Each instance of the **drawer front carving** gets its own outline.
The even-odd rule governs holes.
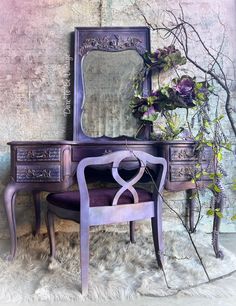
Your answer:
[[[18,147],[16,151],[16,155],[17,161],[60,161],[60,151],[61,153],[60,147],[52,147],[48,148],[46,147],[28,148],[22,148]]]
[[[61,176],[60,165],[46,166],[48,165],[41,166],[31,165],[33,166],[27,165],[17,165],[16,170],[16,178],[17,182],[60,182],[61,180]]]
[[[173,161],[185,161],[190,160],[188,161],[195,160],[196,158],[196,156],[194,154],[194,148],[192,147],[170,147],[170,160]]]
[[[177,147],[174,146],[170,147],[170,160],[173,161],[189,161],[198,160],[198,158],[203,161],[204,159],[204,161],[208,160],[212,158],[212,151],[211,147],[205,147],[201,153],[201,157],[200,155],[199,158],[196,151],[195,153],[194,146],[186,147]]]
[[[173,182],[180,182],[191,181],[194,176],[194,172],[196,169],[194,164],[174,164],[170,165],[170,181]],[[204,164],[201,168],[203,170],[205,169],[209,171],[209,166],[208,164]],[[210,179],[206,176],[201,176],[200,180],[203,181],[209,180]]]

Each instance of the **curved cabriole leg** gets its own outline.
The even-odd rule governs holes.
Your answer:
[[[190,189],[186,191],[187,195],[187,201],[188,215],[187,213],[188,218],[187,223],[188,221],[188,227],[190,232],[193,233],[195,231],[194,222],[194,213],[195,201],[196,189]]]
[[[50,256],[54,258],[55,258],[56,254],[55,239],[54,222],[54,214],[48,210],[46,216],[46,221],[48,233],[50,246]]]
[[[6,187],[4,193],[4,204],[6,212],[9,229],[11,244],[10,255],[6,258],[9,260],[13,260],[15,256],[16,252],[17,244],[16,229],[15,210],[15,201],[17,188],[15,184],[13,183],[9,183]]]
[[[80,258],[81,278],[81,293],[84,295],[86,295],[88,291],[88,282],[89,262],[89,226],[87,225],[80,224]]]
[[[212,242],[214,251],[216,255],[216,258],[220,258],[223,259],[224,255],[222,251],[220,250],[219,245],[219,237],[220,223],[220,219],[215,212],[214,214],[213,228],[212,235]],[[213,192],[213,194],[215,198],[214,205],[214,209],[219,209],[221,213],[222,212],[223,212],[224,201],[225,197],[224,193],[224,189],[220,182],[219,181],[217,185],[221,190],[221,192]]]
[[[164,253],[163,235],[162,230],[162,200],[160,196],[159,195],[156,209],[155,213],[157,214],[152,218],[151,217],[152,228],[153,238],[155,253],[158,264],[158,266],[162,269],[163,269],[164,259],[163,253]]]
[[[40,192],[38,192],[34,191],[33,194],[33,199],[35,211],[35,228],[33,232],[33,235],[37,235],[39,233],[41,222],[41,218],[40,201]]]
[[[134,232],[135,234],[135,222],[134,221],[130,221],[129,223],[130,235],[130,241],[131,243],[135,243]]]

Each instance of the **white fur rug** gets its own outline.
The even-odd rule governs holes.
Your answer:
[[[137,231],[136,236],[136,244],[129,244],[128,228],[109,227],[106,232],[103,228],[91,231],[90,240],[90,286],[88,295],[85,299],[80,293],[79,240],[77,233],[57,233],[56,237],[57,243],[58,260],[50,261],[48,257],[49,246],[47,235],[40,235],[36,237],[29,235],[19,238],[17,257],[12,263],[0,259],[0,303],[7,302],[48,301],[48,302],[86,300],[98,301],[131,299],[139,295],[154,296],[164,296],[177,294],[209,296],[231,296],[235,294],[236,277],[234,273],[222,280],[206,284],[207,279],[187,235],[179,231],[171,231],[165,232],[165,271],[168,284],[170,288],[167,288],[162,271],[157,268],[154,252],[151,233],[149,227],[141,225]],[[212,279],[219,276],[227,274],[236,269],[236,256],[223,248],[225,256],[224,260],[216,259],[213,252],[210,235],[199,232],[193,236],[209,275]],[[229,283],[221,289],[221,281]]]

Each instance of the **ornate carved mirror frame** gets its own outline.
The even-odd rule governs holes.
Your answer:
[[[143,61],[142,55],[146,51],[150,51],[150,31],[148,27],[79,27],[75,29],[75,44],[74,67],[74,98],[73,121],[73,141],[95,141],[113,139],[117,139],[123,135],[108,136],[103,134],[93,136],[88,134],[83,126],[83,122],[82,118],[84,114],[86,92],[88,92],[87,87],[86,89],[87,84],[94,84],[94,90],[96,90],[96,86],[99,86],[100,80],[99,72],[104,73],[108,68],[111,76],[108,81],[111,82],[113,71],[114,73],[114,80],[120,79],[121,80],[126,63],[129,63],[128,56],[132,55],[133,59],[131,61],[140,56],[141,60]],[[106,54],[108,55],[107,58],[112,59],[115,53],[120,53],[120,66],[124,65],[119,74],[115,74],[115,68],[112,67],[112,63],[107,68],[102,66],[99,68],[94,67],[99,61],[99,53],[101,56],[101,62],[104,58],[104,66],[106,66]],[[144,80],[142,86],[142,95],[149,95],[151,88],[151,79],[149,74]],[[96,109],[96,104],[103,102],[105,97],[101,97],[97,94],[93,105]],[[87,123],[96,124],[96,120],[92,119],[91,122],[87,119]],[[128,72],[127,75],[129,78],[129,71],[130,67],[127,67]],[[100,87],[100,94],[103,95],[102,89]],[[87,69],[88,62],[91,67]],[[130,70],[130,77],[132,80],[132,74]],[[94,108],[93,112],[99,111]],[[130,111],[130,117],[132,117],[131,109]],[[129,116],[129,114],[126,110],[126,115]],[[142,66],[144,67],[144,62],[142,62]],[[130,87],[127,83],[125,86]],[[135,58],[135,53],[138,55]],[[92,80],[93,75],[95,80]],[[119,91],[122,92],[123,88]],[[103,101],[97,101],[99,99]],[[112,110],[108,110],[110,113]]]

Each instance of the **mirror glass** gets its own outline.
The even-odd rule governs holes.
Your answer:
[[[144,63],[142,58],[136,50],[128,50],[112,52],[96,50],[92,50],[85,55],[82,62],[83,83],[84,93],[82,109],[83,109],[82,120],[82,125],[83,131],[87,136],[94,137],[106,136],[111,137],[116,137],[124,135],[132,137],[136,134],[139,124],[137,119],[133,117],[129,104],[134,94],[134,83],[137,78],[142,79],[144,72]]]

